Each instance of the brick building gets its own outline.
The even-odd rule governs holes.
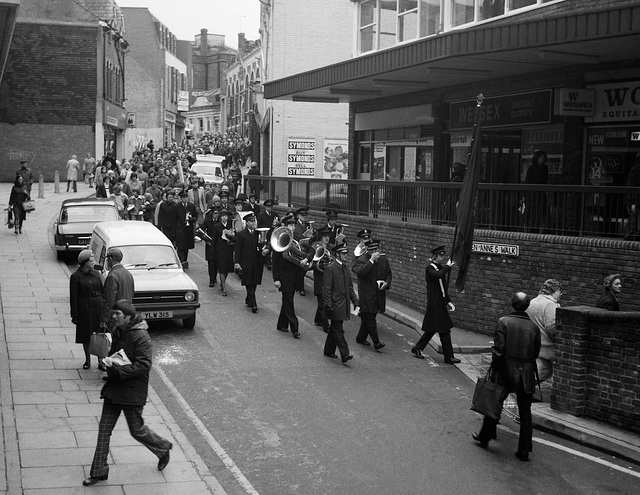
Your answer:
[[[146,8],[122,8],[126,26],[126,34],[130,49],[127,53],[127,73],[125,89],[127,94],[127,113],[134,117],[126,133],[125,154],[128,158],[136,150],[146,145],[152,139],[157,147],[180,143],[185,137],[185,116],[177,110],[181,92],[188,91],[187,63],[179,58],[178,41],[175,35]]]
[[[13,180],[20,161],[26,159],[36,175],[42,173],[46,181],[53,180],[55,171],[64,172],[66,163],[72,153],[81,158],[89,152],[99,157],[109,151],[119,156],[123,151],[122,133],[125,127],[124,94],[124,56],[123,21],[121,12],[114,0],[62,0],[52,3],[33,0],[22,0],[0,90],[0,180]]]
[[[261,2],[262,84],[267,83],[348,59],[352,56],[353,22],[353,11],[351,2],[340,0],[327,0],[320,2],[302,2],[295,0],[273,1]],[[295,98],[265,101],[261,113],[266,121],[262,123],[262,128],[260,159],[262,175],[286,176],[305,175],[311,177],[329,177],[333,171],[326,169],[324,149],[330,147],[332,151],[339,147],[346,151],[348,144],[348,104],[335,104],[335,98]],[[295,147],[300,154],[287,152]]]

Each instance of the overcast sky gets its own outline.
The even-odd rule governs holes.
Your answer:
[[[202,28],[206,28],[210,34],[225,34],[225,45],[237,48],[237,36],[239,32],[244,32],[247,40],[254,40],[258,39],[260,4],[259,0],[115,0],[120,7],[147,7],[152,14],[159,20],[180,40],[194,41],[195,35],[199,35]]]

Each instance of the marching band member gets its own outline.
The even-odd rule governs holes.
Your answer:
[[[273,252],[273,274],[274,284],[282,294],[282,302],[281,309],[277,323],[277,330],[285,332],[290,328],[294,338],[298,339],[300,338],[298,318],[295,313],[294,300],[294,296],[297,289],[297,281],[300,276],[304,277],[305,272],[311,268],[311,264],[307,259],[300,261],[292,256],[289,249],[283,252]],[[292,235],[294,235],[294,230],[296,225],[296,221],[292,215],[287,215],[282,220],[282,224],[290,229]]]
[[[336,236],[341,233],[342,229],[340,225],[337,224],[338,212],[334,210],[329,210],[326,212],[327,222],[321,229],[327,229],[330,231],[329,244],[336,245]]]
[[[251,193],[253,194],[250,194],[248,199],[248,203],[245,203],[244,208],[243,206],[243,211],[252,211],[256,217],[260,214],[261,210],[260,206],[257,202],[257,199],[256,194]]]
[[[333,250],[336,260],[325,269],[323,281],[323,297],[327,315],[331,321],[324,347],[324,355],[331,358],[337,358],[335,351],[337,347],[341,355],[342,364],[353,358],[344,335],[343,322],[350,319],[350,301],[357,307],[359,302],[355,292],[349,270],[346,264],[348,251],[345,243],[334,246]]]
[[[236,234],[235,251],[235,270],[241,272],[241,283],[246,289],[246,293],[245,304],[251,308],[253,313],[258,313],[257,303],[255,294],[257,285],[261,285],[263,270],[263,259],[269,251],[265,246],[260,246],[258,239],[258,232],[256,229],[256,219],[255,214],[251,213],[245,216],[246,227]]]
[[[174,207],[173,212],[175,220],[175,242],[180,261],[185,269],[189,269],[188,256],[189,250],[195,248],[194,231],[194,227],[197,220],[197,212],[193,203],[188,202],[188,193],[185,191],[179,192],[180,202]]]
[[[314,285],[314,294],[317,299],[317,307],[314,319],[314,324],[318,326],[322,326],[324,332],[328,334],[329,328],[329,324],[325,310],[322,289],[324,272],[326,267],[331,260],[329,255],[318,260],[313,263]],[[331,230],[325,226],[318,230],[316,233],[320,240],[313,245],[314,252],[320,247],[324,247],[326,254],[330,253],[332,246],[329,242],[331,234]]]
[[[361,322],[360,329],[356,337],[356,342],[362,345],[369,346],[367,339],[370,335],[376,351],[384,347],[384,343],[379,340],[376,321],[377,312],[384,313],[386,308],[386,293],[389,289],[392,281],[392,275],[388,260],[379,250],[380,240],[366,240],[367,251],[356,260],[352,268],[353,273],[358,276],[358,289],[360,304],[360,312]]]
[[[273,212],[273,200],[268,199],[263,202],[264,209],[257,215],[257,228],[267,228],[271,229],[268,233],[267,239],[269,239],[273,230],[280,225],[280,219],[278,215]],[[269,271],[272,267],[272,256],[270,252],[269,255],[265,257],[265,264]]]
[[[226,280],[228,273],[234,271],[234,266],[233,257],[234,253],[233,238],[233,228],[232,223],[229,219],[229,211],[223,208],[219,213],[219,221],[214,225],[213,248],[215,254],[216,266],[218,271],[220,283],[220,288],[222,296],[227,296],[226,287]]]
[[[301,242],[304,239],[308,239],[308,237],[304,234],[309,230],[310,226],[306,219],[309,209],[308,205],[295,210],[294,214],[295,216],[295,227],[293,232],[295,241]],[[304,272],[300,272],[296,281],[296,286],[295,290],[299,292],[301,296],[305,296],[304,281],[305,276]]]
[[[215,248],[213,241],[215,234],[215,224],[218,222],[220,210],[214,206],[211,206],[206,212],[202,226],[202,228],[207,235],[212,239],[208,243],[205,238],[205,259],[207,259],[209,279],[209,287],[214,287],[216,283],[217,273],[217,262]]]

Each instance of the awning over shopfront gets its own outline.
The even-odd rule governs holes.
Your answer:
[[[623,8],[612,8],[580,13],[572,12],[536,19],[502,20],[479,27],[454,31],[405,44],[264,84],[265,98],[313,102],[345,102],[354,103],[391,97],[499,78],[506,78],[576,66],[593,66],[595,70],[607,64],[638,60],[636,47],[640,46],[640,5]]]
[[[16,21],[17,14],[20,4],[20,0],[0,0],[0,81],[1,81],[5,65],[8,55],[11,41]]]

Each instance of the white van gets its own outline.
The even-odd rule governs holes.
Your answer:
[[[191,165],[190,171],[196,174],[197,177],[203,179],[205,183],[221,184],[224,180],[223,161],[226,157],[218,155],[203,155],[199,154],[195,156],[197,161]]]
[[[134,296],[133,303],[138,313],[148,320],[181,319],[185,328],[193,329],[196,319],[196,309],[200,307],[198,286],[184,271],[175,249],[170,240],[151,223],[140,221],[110,221],[97,223],[94,228],[89,245],[97,264],[103,267],[101,272],[104,281],[108,273],[106,266],[106,253],[111,248],[119,248],[123,254],[122,265],[130,271],[134,279]]]

